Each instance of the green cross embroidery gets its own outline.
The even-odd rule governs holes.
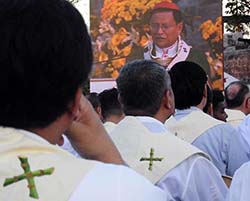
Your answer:
[[[34,178],[35,177],[46,175],[50,175],[53,173],[54,169],[54,167],[42,170],[37,170],[32,172],[30,169],[29,163],[28,162],[28,158],[24,156],[18,156],[19,159],[21,163],[21,167],[23,168],[24,172],[23,174],[10,178],[6,178],[4,183],[3,185],[4,187],[22,180],[27,179],[28,183],[28,187],[30,192],[29,196],[37,199],[39,198],[38,193],[36,189]]]
[[[151,171],[152,171],[153,163],[153,161],[161,161],[165,158],[157,158],[159,157],[155,158],[154,157],[154,150],[152,147],[150,150],[150,157],[149,158],[143,157],[139,160],[142,161],[149,161],[149,166],[148,170]]]

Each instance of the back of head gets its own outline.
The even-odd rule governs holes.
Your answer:
[[[74,100],[75,94],[77,90],[88,76],[91,69],[92,60],[91,41],[85,24],[79,12],[66,0],[20,0],[16,1],[2,0],[0,2],[0,91],[1,95],[0,104],[0,125],[21,128],[43,128],[47,126],[68,110],[69,103]]]
[[[240,107],[243,103],[245,99],[246,94],[250,93],[249,88],[244,82],[240,81],[236,81],[231,83],[225,88],[225,99],[227,108],[233,108]]]
[[[175,99],[175,105],[176,109],[186,109],[191,107],[192,106],[197,106],[202,100],[204,93],[204,87],[207,81],[207,76],[205,72],[198,64],[191,62],[187,61],[183,61],[183,62],[176,63],[171,69],[169,72],[170,78],[171,76],[172,88],[174,93]]]
[[[223,103],[224,101],[224,96],[222,91],[218,90],[214,89],[216,90],[212,90],[213,96],[213,108],[216,109],[217,109],[217,108],[219,104],[219,103]]]
[[[101,106],[101,104],[99,98],[98,93],[94,92],[92,92],[88,94],[87,93],[86,97],[89,101],[95,110],[99,107]]]
[[[224,98],[223,91],[217,90],[213,90],[213,117],[219,120],[226,122],[228,120],[226,120],[228,116],[226,112],[225,111],[225,103]]]
[[[203,109],[203,112],[208,113],[206,114],[212,115],[213,111],[212,110],[213,98],[213,94],[211,89],[209,85],[207,83],[206,89],[207,87],[207,99],[206,104]]]
[[[118,99],[118,92],[116,88],[111,88],[113,89],[109,89],[102,91],[99,95],[99,96],[101,107],[102,115],[105,121],[110,115],[121,116],[123,115],[123,111],[120,103]]]
[[[171,82],[168,74],[164,68],[159,64],[153,61],[147,60],[137,60],[132,62],[128,63],[122,68],[119,76],[116,81],[117,85],[124,111],[126,115],[135,115],[154,116],[158,111],[160,107],[163,95],[167,89],[171,89]]]

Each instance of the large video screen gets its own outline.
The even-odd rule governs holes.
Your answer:
[[[207,73],[210,79],[211,87],[219,89],[223,89],[223,64],[222,23],[222,8],[221,1],[209,0],[180,0],[176,3],[183,16],[183,20],[180,32],[176,41],[172,44],[162,42],[162,46],[157,32],[164,32],[161,40],[169,38],[175,37],[179,24],[175,18],[164,22],[160,22],[160,27],[157,28],[158,19],[153,19],[152,10],[157,5],[163,1],[159,0],[90,0],[90,33],[93,41],[94,61],[93,72],[91,76],[91,91],[102,91],[103,89],[111,87],[115,85],[115,80],[124,64],[135,59],[153,59],[163,64],[167,70],[172,67],[175,62],[186,60],[193,61],[200,64]],[[160,51],[164,51],[168,50],[166,58]],[[165,1],[170,3],[173,1]]]

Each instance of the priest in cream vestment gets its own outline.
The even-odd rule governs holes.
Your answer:
[[[176,112],[170,120],[166,122],[167,128],[178,137],[192,144],[210,155],[214,164],[223,175],[233,176],[234,173],[242,164],[250,159],[248,152],[243,147],[244,143],[242,138],[232,126],[216,119],[203,112],[202,110],[206,104],[207,98],[207,84],[206,86],[207,78],[206,74],[200,66],[194,63],[185,61],[186,62],[181,62],[175,65],[169,72],[171,78],[173,91],[175,96],[175,104],[177,109]]]
[[[123,67],[117,80],[117,85],[122,105],[126,116],[110,134],[111,137],[121,154],[127,165],[131,167],[141,174],[145,176],[172,196],[174,200],[189,200],[196,201],[201,200],[205,201],[220,200],[224,200],[227,190],[220,176],[219,172],[210,161],[209,157],[202,151],[170,134],[165,128],[163,122],[170,116],[174,109],[174,98],[169,75],[162,66],[155,62],[147,60],[139,60],[127,64]]]
[[[86,98],[81,97],[82,91],[81,87],[86,80],[91,69],[92,61],[91,41],[85,24],[79,12],[67,0],[38,0],[32,1],[21,0],[17,1],[1,1],[0,28],[0,92],[1,96],[0,101],[0,197],[0,201],[32,201],[36,200],[45,201],[135,201],[161,201],[170,200],[162,190],[134,171],[122,165],[106,164],[99,162],[76,158],[55,145],[66,130],[69,138],[79,152],[87,155],[91,158],[119,164],[124,164],[119,153],[107,135],[101,123]],[[81,135],[71,131],[75,129],[82,130]]]

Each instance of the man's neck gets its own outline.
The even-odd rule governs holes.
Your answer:
[[[113,123],[117,124],[125,117],[124,113],[123,115],[109,115],[105,120],[105,122],[113,122]]]
[[[201,102],[197,105],[193,107],[196,107],[202,110],[204,109],[207,103],[207,97],[205,96],[203,96]],[[205,93],[206,93],[206,92],[205,91]]]
[[[68,127],[70,123],[69,119],[66,118],[68,117],[62,116],[63,117],[59,117],[56,121],[52,123],[48,126],[44,128],[36,128],[26,129],[34,133],[48,141],[48,142],[52,144],[56,144],[59,142],[62,135]]]
[[[163,123],[164,124],[167,119],[173,114],[169,113],[164,113],[160,111],[154,115],[154,118]]]

